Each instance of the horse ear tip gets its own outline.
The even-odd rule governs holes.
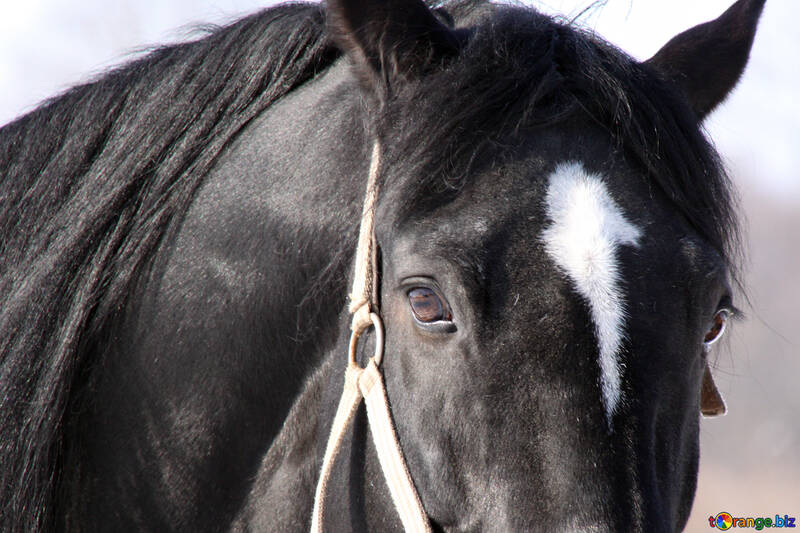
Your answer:
[[[716,19],[696,26],[677,35],[668,42],[652,57],[644,62],[681,87],[700,122],[724,101],[737,85],[747,65],[756,31],[766,0],[738,0]]]

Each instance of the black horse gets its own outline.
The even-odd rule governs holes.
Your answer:
[[[314,490],[342,383],[349,334],[346,302],[373,145],[381,146],[376,234],[379,306],[386,330],[383,370],[394,422],[411,476],[434,531],[680,531],[687,521],[696,487],[700,403],[715,400],[706,355],[733,308],[730,285],[736,281],[737,228],[728,179],[700,127],[705,116],[732,90],[745,66],[764,0],[740,0],[720,17],[675,37],[649,61],[638,62],[591,34],[527,8],[466,0],[428,7],[419,0],[330,0],[327,5],[290,4],[263,11],[188,43],[166,47],[52,100],[0,130],[0,530],[299,531],[309,528]],[[358,413],[333,470],[326,506],[326,531],[399,530],[362,411]]]

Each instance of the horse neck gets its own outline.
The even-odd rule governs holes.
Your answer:
[[[332,353],[307,381],[284,422],[281,430],[270,447],[260,466],[247,501],[234,522],[233,530],[280,530],[285,528],[306,529],[310,526],[315,486],[318,475],[329,420],[332,416],[329,401],[331,381],[336,381],[339,368]],[[303,524],[303,528],[298,528],[298,524]]]
[[[197,428],[198,436],[214,442],[215,455],[187,459],[194,471],[202,471],[215,461],[224,461],[228,485],[208,488],[198,476],[193,487],[172,501],[152,497],[151,507],[184,516],[198,527],[207,527],[214,515],[233,513],[243,529],[275,530],[298,529],[288,525],[310,520],[315,481],[327,434],[317,435],[317,418],[324,416],[322,426],[329,425],[337,398],[325,396],[339,374],[330,374],[325,363],[338,345],[339,317],[343,310],[369,162],[369,147],[356,97],[335,98],[350,89],[340,66],[293,92],[253,121],[224,154],[197,193],[173,240],[154,261],[135,298],[112,330],[120,334],[104,354],[103,376],[93,391],[96,409],[82,416],[81,446],[103,450],[105,442],[132,443],[119,453],[71,457],[64,461],[98,474],[82,476],[78,467],[66,485],[65,507],[83,494],[90,494],[74,505],[103,522],[95,510],[108,492],[104,484],[126,473],[113,469],[137,462],[142,447],[154,454],[161,444],[157,439],[129,439],[121,437],[153,422],[146,418],[148,398],[135,383],[147,383],[153,399],[168,405],[179,405],[210,422]],[[242,283],[223,285],[218,297],[205,300],[206,264],[234,265],[243,274],[267,272],[254,287]],[[174,453],[153,466],[152,477],[143,472],[129,494],[155,493],[147,483],[173,468]],[[222,391],[246,389],[260,399],[232,392],[222,403],[208,385],[212,379]],[[176,331],[173,316],[186,316],[193,329]],[[157,414],[163,427],[174,429],[167,408]],[[137,499],[127,501],[132,513],[144,511]],[[232,496],[214,506],[213,496],[221,492]],[[153,524],[154,513],[142,513],[142,523]],[[252,291],[243,299],[238,291],[242,286]],[[169,356],[153,357],[168,346]],[[218,327],[202,326],[211,319]],[[241,435],[246,426],[257,429]],[[176,384],[170,376],[183,376]]]

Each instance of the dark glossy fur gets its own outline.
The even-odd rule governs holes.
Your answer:
[[[0,530],[302,530],[308,527],[313,489],[341,384],[347,335],[346,296],[373,136],[384,145],[377,235],[381,249],[381,305],[387,329],[385,372],[395,423],[423,503],[436,527],[450,530],[680,531],[689,515],[696,480],[699,386],[703,361],[701,339],[735,269],[736,223],[726,177],[697,124],[734,85],[744,65],[763,1],[739,2],[711,29],[683,34],[648,62],[638,63],[600,40],[530,10],[471,2],[449,4],[436,16],[420,3],[392,0],[374,3],[330,2],[328,19],[320,6],[298,4],[268,9],[191,43],[169,47],[55,99],[0,132]],[[625,348],[624,405],[609,427],[601,406],[594,334],[586,306],[543,252],[545,178],[562,161],[578,161],[604,176],[615,199],[647,233],[641,250],[620,252],[630,315]],[[361,417],[334,474],[330,530],[393,530],[399,528]],[[435,283],[452,306],[458,330],[447,335],[422,331],[411,320],[404,297],[411,275]],[[710,64],[686,58],[697,45],[721,43]],[[697,94],[681,61],[707,78],[702,97]],[[716,80],[708,74],[729,59],[735,65]]]

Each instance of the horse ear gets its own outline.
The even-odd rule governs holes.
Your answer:
[[[701,399],[700,408],[701,412],[704,417],[714,417],[726,414],[727,408],[723,398],[715,383],[708,364],[705,365],[701,394]]]
[[[373,89],[383,84],[385,90],[389,90],[393,81],[420,75],[431,66],[458,52],[459,42],[454,32],[439,20],[422,0],[328,0],[328,24],[333,40],[354,61],[359,76],[364,84]]]
[[[678,35],[672,39],[647,62],[675,82],[683,89],[700,121],[726,98],[738,81],[744,70],[749,57],[758,21],[766,0],[739,0],[717,19],[697,26]]]

